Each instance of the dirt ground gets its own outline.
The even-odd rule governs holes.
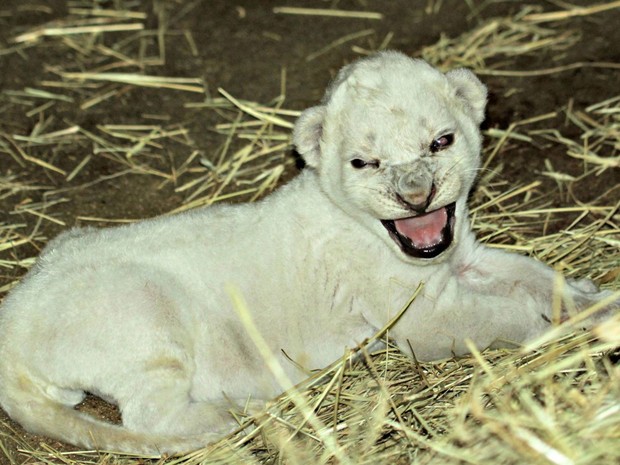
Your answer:
[[[414,56],[444,36],[456,37],[491,18],[514,16],[528,3],[537,11],[557,10],[563,1],[451,1],[411,0],[274,1],[224,0],[139,2],[135,1],[5,0],[0,4],[0,173],[0,228],[17,224],[29,239],[23,246],[0,249],[0,288],[3,293],[24,273],[45,241],[73,225],[111,226],[112,221],[92,221],[84,218],[115,219],[137,219],[167,213],[183,203],[187,191],[179,191],[174,179],[163,183],[161,177],[134,173],[115,176],[122,169],[117,160],[97,152],[71,181],[66,177],[93,149],[92,139],[80,138],[68,143],[22,143],[15,135],[31,136],[40,126],[47,133],[75,126],[94,132],[99,125],[161,125],[188,129],[182,140],[166,138],[159,156],[149,165],[164,170],[179,167],[193,149],[209,160],[226,139],[212,128],[223,120],[219,112],[191,105],[205,100],[205,94],[129,85],[111,97],[85,109],[79,106],[91,95],[89,89],[46,86],[46,82],[57,80],[59,70],[81,72],[107,64],[93,62],[78,45],[61,44],[51,35],[16,49],[15,37],[36,27],[72,15],[70,9],[98,6],[146,13],[145,29],[157,30],[165,20],[165,64],[129,67],[112,71],[204,79],[208,96],[216,96],[219,87],[239,99],[267,103],[280,94],[282,70],[286,69],[286,108],[299,110],[316,103],[339,67],[380,45],[388,35],[394,34],[387,46]],[[570,102],[577,109],[618,95],[620,69],[607,66],[585,66],[542,75],[524,76],[481,75],[490,92],[486,128],[505,128],[515,121],[559,110]],[[540,192],[552,193],[549,199],[556,206],[618,202],[618,169],[570,183],[569,187],[542,173],[552,166],[563,173],[576,176],[583,172],[583,161],[566,157],[564,145],[514,141],[511,151],[500,153],[496,161],[504,166],[500,176],[508,187],[541,180]],[[615,10],[559,22],[553,27],[578,33],[579,40],[564,49],[541,49],[538,53],[517,57],[503,56],[489,62],[497,69],[528,71],[581,62],[620,63],[620,8]],[[273,7],[290,6],[381,12],[382,20],[275,14]],[[70,99],[42,99],[33,105],[32,94],[22,94],[28,88],[64,95]],[[560,115],[545,122],[545,128],[554,125],[569,137],[577,131]],[[42,438],[27,435],[0,411],[0,419],[35,446]],[[156,56],[159,52],[157,34],[143,43],[145,55]],[[111,47],[132,32],[107,32],[103,42]],[[22,151],[59,169],[48,169],[17,155]],[[26,206],[61,198],[35,214]],[[323,51],[325,47],[346,36],[357,33],[361,36]],[[288,163],[279,183],[295,175],[295,163]],[[35,111],[37,106],[53,100],[53,105],[43,111]],[[579,1],[579,5],[591,5],[597,2]],[[190,163],[199,167],[198,156]]]

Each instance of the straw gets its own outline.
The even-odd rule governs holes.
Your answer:
[[[321,16],[345,18],[351,18],[375,20],[379,20],[383,19],[383,14],[376,12],[358,11],[331,9],[309,8],[291,7],[274,7],[273,12],[277,14],[284,14],[308,16]]]

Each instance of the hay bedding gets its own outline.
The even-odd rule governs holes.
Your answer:
[[[180,211],[224,200],[255,200],[273,189],[294,172],[288,137],[296,111],[285,108],[286,73],[282,73],[280,95],[266,105],[239,99],[222,88],[212,93],[202,78],[194,76],[165,77],[167,43],[183,44],[192,56],[199,54],[191,30],[173,30],[174,22],[189,14],[198,3],[155,2],[151,12],[128,0],[101,8],[98,2],[72,1],[65,15],[52,22],[14,31],[0,53],[31,59],[48,49],[65,52],[74,59],[50,61],[37,87],[14,88],[5,84],[0,98],[4,113],[20,115],[15,121],[3,121],[0,133],[0,200],[6,212],[0,225],[1,293],[11,288],[52,234],[72,224],[111,224],[132,221],[122,211],[88,206],[102,184],[115,182],[139,203],[149,199],[149,190],[169,192],[156,197],[158,211],[131,207],[134,212],[149,214]],[[0,416],[0,463],[188,464],[201,463],[345,463],[455,463],[620,464],[620,374],[619,367],[620,317],[589,333],[572,330],[579,322],[569,322],[547,337],[516,351],[489,350],[469,357],[421,364],[390,347],[371,355],[363,344],[295,390],[274,400],[264,413],[251,419],[239,411],[240,431],[208,448],[180,458],[138,458],[83,451],[24,434],[17,426]],[[534,255],[570,276],[588,276],[612,288],[619,288],[617,171],[620,160],[620,95],[578,107],[571,102],[549,114],[531,115],[504,128],[488,128],[484,169],[472,200],[473,222],[480,238],[494,245]],[[436,43],[422,48],[416,53],[440,67],[469,66],[484,75],[547,75],[577,66],[574,62],[527,70],[511,67],[520,58],[571,49],[579,39],[570,19],[619,7],[620,1],[549,13],[525,9],[514,16],[479,20],[477,26],[455,38],[443,37]],[[138,89],[143,89],[151,99],[183,95],[186,110],[213,119],[219,150],[205,152],[193,139],[185,119],[146,108],[139,119],[116,120],[97,110],[110,104],[131,105]],[[551,144],[563,147],[565,160],[579,160],[579,172],[568,172],[548,160],[540,178],[517,185],[508,183],[502,172],[504,161],[524,145],[540,151]],[[364,31],[346,35],[306,56],[312,61],[347,46],[360,55],[388,45],[395,35],[387,34],[377,43]],[[590,205],[568,201],[557,207],[558,197],[572,194],[573,186],[603,178],[613,180]],[[380,11],[346,13],[333,8],[331,13],[303,10],[303,14],[327,14],[382,21]],[[423,15],[435,15],[445,8],[441,1],[428,1]],[[558,186],[552,194],[543,189],[546,177]],[[617,63],[588,63],[588,67],[613,68]],[[302,14],[291,8],[276,10],[274,14]],[[389,323],[377,337],[389,340]],[[85,111],[97,122],[78,121]],[[480,6],[468,1],[474,16]],[[0,7],[0,18],[11,12]],[[260,339],[250,331],[260,351]]]

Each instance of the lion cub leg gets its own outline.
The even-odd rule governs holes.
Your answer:
[[[125,399],[119,400],[119,407],[121,411],[123,424],[126,428],[138,432],[145,432],[153,435],[186,437],[208,433],[220,435],[231,431],[238,425],[228,410],[232,407],[224,401],[214,400],[196,400],[191,397],[191,378],[171,362],[170,367],[161,368],[147,373],[140,374],[138,378],[130,382],[134,386],[127,386],[131,394]]]
[[[391,332],[391,336],[406,353],[411,349],[419,360],[430,360],[464,354],[470,351],[470,342],[480,350],[489,347],[513,347],[538,336],[551,327],[556,316],[561,320],[569,318],[576,311],[580,311],[610,296],[610,291],[598,291],[590,281],[582,281],[562,283],[557,272],[542,263],[527,257],[480,246],[462,260],[454,263],[453,274],[444,280],[430,281],[425,287],[424,297],[418,313],[405,314]],[[606,310],[580,323],[589,326],[617,311],[619,302],[615,300]],[[432,303],[425,307],[424,302]]]
[[[230,431],[237,424],[227,410],[228,404],[210,401],[207,386],[201,386],[203,394],[195,394],[196,362],[192,347],[205,343],[191,327],[195,320],[192,311],[192,304],[181,283],[173,275],[154,269],[146,273],[142,267],[126,265],[122,270],[100,267],[91,276],[82,272],[78,278],[83,279],[92,301],[97,303],[91,308],[81,309],[82,320],[75,318],[82,326],[78,329],[87,334],[97,335],[97,341],[82,349],[88,354],[89,365],[74,376],[83,378],[81,385],[88,390],[108,396],[116,402],[121,412],[123,426],[132,431],[163,437],[170,436],[183,437],[210,433],[219,434]],[[221,393],[215,385],[208,388],[213,390],[213,398]],[[87,377],[81,371],[90,371]]]
[[[476,251],[475,259],[461,270],[458,276],[459,282],[476,301],[475,309],[480,313],[480,308],[488,305],[496,314],[500,315],[505,327],[512,328],[518,327],[531,338],[550,325],[554,317],[562,321],[612,295],[612,292],[598,289],[595,284],[586,279],[578,280],[562,280],[558,272],[537,260],[515,254],[480,246]],[[612,302],[602,311],[588,319],[585,324],[589,326],[608,317],[619,309],[620,301]],[[502,302],[499,309],[496,303],[498,299]],[[559,315],[554,314],[559,309]],[[479,321],[485,321],[484,317]]]

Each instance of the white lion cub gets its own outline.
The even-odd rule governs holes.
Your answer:
[[[535,260],[489,248],[477,243],[470,229],[466,200],[479,166],[481,136],[478,127],[484,116],[486,89],[472,73],[462,68],[443,74],[424,62],[388,51],[343,67],[320,105],[306,110],[295,124],[294,141],[307,166],[297,178],[267,198],[254,204],[216,206],[112,229],[74,230],[51,242],[26,278],[5,300],[0,310],[0,405],[26,429],[87,448],[143,453],[180,452],[203,446],[234,427],[224,399],[268,399],[280,390],[246,335],[225,289],[234,285],[246,299],[255,323],[275,354],[285,353],[298,363],[280,360],[293,381],[302,380],[305,370],[323,367],[378,330],[406,303],[419,283],[424,282],[423,292],[393,328],[389,336],[406,352],[412,348],[418,358],[426,360],[467,353],[466,338],[481,348],[504,341],[521,342],[546,330],[551,318],[554,271]],[[89,391],[120,406],[122,425],[112,425],[73,409]],[[607,295],[581,282],[566,285],[565,295],[581,308]]]

